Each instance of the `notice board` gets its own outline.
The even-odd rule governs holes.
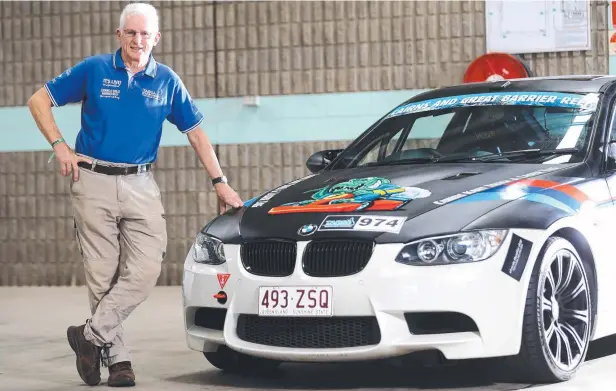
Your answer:
[[[486,44],[487,52],[503,52],[513,54],[587,50],[591,50],[590,5],[590,0],[486,0]]]

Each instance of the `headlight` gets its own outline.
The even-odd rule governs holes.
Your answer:
[[[218,265],[223,264],[226,260],[224,252],[223,244],[220,240],[202,233],[198,233],[194,244],[192,248],[193,256],[195,262],[213,265]]]
[[[396,262],[411,265],[438,265],[464,263],[481,261],[490,257],[499,249],[507,234],[507,230],[487,230],[483,231],[475,231],[430,238],[419,240],[406,245],[398,254],[396,258]]]

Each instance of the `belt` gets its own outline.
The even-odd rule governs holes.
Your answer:
[[[91,164],[84,162],[78,162],[78,166],[95,172],[104,174],[109,175],[126,175],[145,172],[150,171],[151,167],[151,164],[146,164],[131,166],[119,167],[121,166],[115,166],[95,165],[93,168]]]

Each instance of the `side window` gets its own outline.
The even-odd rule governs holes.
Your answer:
[[[612,142],[616,141],[616,103],[613,108],[610,125],[611,127],[606,141],[604,138],[599,144],[600,145],[599,149],[603,155],[603,158],[606,159],[606,168],[610,175],[608,182],[608,186],[610,187],[610,191],[614,194],[614,181],[616,169],[616,165],[613,158],[614,152],[613,146]]]
[[[363,156],[356,164],[361,165],[375,162],[383,160],[397,160],[411,158],[431,156],[422,151],[417,152],[413,151],[419,148],[435,148],[454,115],[453,113],[446,113],[438,115],[429,115],[422,117],[416,118],[404,116],[395,117],[388,120],[383,125],[383,133],[368,145],[363,147],[357,151],[357,156]],[[398,146],[399,142],[403,142],[403,146]]]
[[[610,148],[611,142],[616,141],[616,104],[612,109],[612,113],[610,121],[610,125],[611,127],[607,136],[607,141],[606,139],[602,139],[599,144],[599,150],[603,153],[607,153],[609,157]],[[608,163],[608,170],[613,171],[616,169],[612,159],[608,157],[607,159]],[[606,157],[606,155],[603,156]]]
[[[359,165],[371,162],[375,162],[379,160],[379,157],[382,152],[381,148],[385,147],[385,157],[390,155],[393,149],[397,144],[405,128],[401,127],[395,134],[389,138],[386,138],[391,134],[385,134],[375,140],[376,142],[371,145],[368,153],[359,161]]]
[[[385,153],[385,156],[389,156],[397,145],[404,130],[404,128],[401,128],[390,140],[387,145]]]
[[[608,140],[607,139],[608,142],[612,141],[616,141],[616,107],[614,107],[612,117],[611,128]]]

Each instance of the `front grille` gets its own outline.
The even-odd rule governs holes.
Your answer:
[[[261,241],[244,243],[241,248],[241,257],[244,268],[249,272],[256,275],[277,277],[288,276],[292,274],[294,269],[296,258],[296,246],[295,242],[271,240],[272,241]]]
[[[367,241],[339,240],[321,240],[311,242],[306,246],[303,257],[303,270],[308,276],[320,277],[348,276],[359,272],[365,268],[372,254],[374,246],[373,242]]]
[[[379,326],[375,317],[263,317],[256,315],[241,314],[238,318],[237,333],[239,338],[248,342],[270,346],[293,348],[342,348],[374,345],[379,343],[381,338]]]

